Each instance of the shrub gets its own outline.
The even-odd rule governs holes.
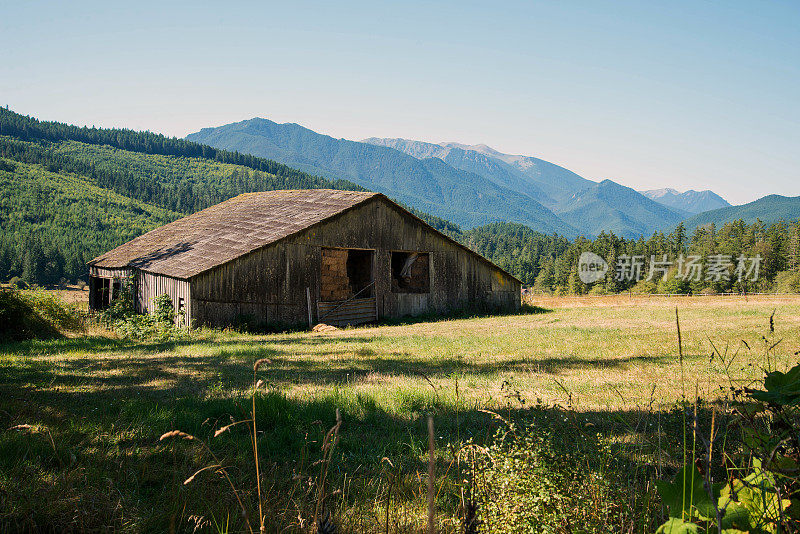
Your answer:
[[[649,522],[647,517],[652,514],[650,495],[630,481],[636,476],[607,439],[594,432],[585,430],[584,421],[576,412],[538,406],[533,408],[534,422],[522,427],[506,422],[506,427],[499,430],[489,446],[481,454],[476,455],[478,467],[471,484],[482,532],[502,533],[531,532],[608,532],[631,531]]]
[[[174,324],[176,316],[171,298],[165,294],[159,296],[154,299],[155,309],[154,314],[143,314],[137,313],[134,303],[133,279],[126,279],[120,285],[120,290],[111,305],[100,314],[101,322],[121,335],[126,338],[141,340],[150,339],[160,341],[166,341],[179,338],[185,335],[185,331]]]
[[[129,278],[121,281],[119,290],[115,295],[114,299],[108,307],[100,313],[100,318],[101,322],[109,327],[113,326],[115,322],[126,319],[136,314],[133,290],[133,279]]]
[[[607,295],[608,293],[605,286],[599,283],[597,283],[592,286],[588,294],[591,295]]]
[[[125,338],[140,340],[152,340],[161,342],[179,339],[185,335],[185,332],[170,322],[159,321],[154,314],[134,314],[123,319],[116,320],[110,327]]]
[[[24,280],[17,276],[14,277],[13,277],[9,280],[9,284],[14,288],[19,289],[28,289],[29,285]]]
[[[800,273],[788,271],[782,271],[777,274],[775,280],[775,285],[774,290],[778,293],[800,293]]]
[[[167,323],[174,323],[176,316],[172,300],[167,294],[162,294],[154,299],[155,309],[155,316],[157,321]]]
[[[663,294],[686,294],[689,290],[690,285],[689,281],[676,276],[677,272],[677,269],[672,269],[667,274],[666,278],[663,277],[658,279],[657,286],[657,292]]]
[[[74,305],[67,304],[59,297],[55,293],[38,290],[27,294],[23,297],[28,300],[36,311],[41,316],[56,328],[61,331],[85,331],[86,315]]]
[[[43,306],[37,304],[36,299],[25,296],[13,288],[9,290],[0,290],[0,341],[20,341],[30,339],[47,339],[57,337],[61,335],[55,325],[48,320],[48,315],[54,315],[62,319],[66,313],[62,302],[60,306],[55,303],[47,303]]]
[[[657,287],[656,283],[651,280],[642,280],[635,285],[631,288],[631,292],[635,294],[655,294],[657,291]]]

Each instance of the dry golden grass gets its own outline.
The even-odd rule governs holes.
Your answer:
[[[41,502],[11,499],[12,519],[36,517],[41,525],[69,525],[74,513],[71,494],[96,502],[96,508],[86,508],[86,525],[132,521],[137,530],[159,529],[217,506],[236,511],[237,503],[223,499],[212,506],[199,488],[178,491],[181,482],[198,468],[198,453],[169,452],[157,437],[175,428],[212,441],[215,428],[247,412],[254,362],[267,357],[257,372],[273,395],[261,400],[258,409],[265,471],[275,478],[266,486],[278,503],[285,491],[276,480],[287,480],[301,452],[332,422],[336,407],[342,409],[341,473],[360,472],[343,497],[351,508],[382,516],[379,505],[381,458],[388,458],[408,474],[406,497],[398,497],[396,513],[412,527],[424,523],[424,502],[414,496],[414,481],[424,480],[425,414],[434,413],[443,446],[468,436],[488,435],[492,418],[479,410],[535,404],[572,404],[589,417],[607,413],[632,413],[643,406],[667,409],[684,394],[714,398],[730,381],[757,377],[765,366],[763,334],[769,337],[782,367],[796,360],[800,346],[800,297],[757,297],[633,298],[619,296],[599,298],[536,299],[537,313],[345,329],[333,332],[260,335],[198,330],[185,340],[167,343],[134,343],[104,335],[10,344],[0,347],[0,423],[5,429],[22,423],[49,427],[60,455],[55,463],[49,442],[39,443],[31,454],[33,436],[0,432],[0,496],[39,495]],[[231,472],[248,483],[247,435],[233,432],[223,434],[220,455],[241,468]],[[679,309],[685,359],[681,370],[675,331],[675,306]],[[710,358],[713,344],[728,359]],[[769,333],[769,316],[775,313],[775,333]],[[298,515],[282,502],[281,513]],[[52,485],[60,477],[69,482]]]
[[[264,378],[291,396],[304,397],[331,388],[371,397],[391,411],[396,410],[399,392],[423,393],[427,390],[445,398],[454,393],[455,380],[459,381],[461,394],[473,402],[491,404],[506,381],[525,398],[551,402],[565,400],[564,389],[574,394],[573,400],[579,408],[626,408],[648,400],[654,384],[657,401],[668,404],[680,396],[680,378],[674,310],[679,309],[685,356],[685,374],[708,395],[730,378],[709,358],[713,343],[721,352],[739,353],[729,371],[739,377],[764,363],[761,336],[767,332],[769,316],[775,312],[776,336],[789,356],[800,349],[800,297],[713,297],[679,298],[614,296],[598,298],[544,298],[533,301],[546,310],[541,313],[343,329],[334,332],[257,335],[198,330],[185,342],[158,344],[133,344],[107,338],[9,346],[3,363],[45,364],[57,371],[52,386],[63,390],[57,370],[69,371],[81,390],[126,390],[133,387],[172,395],[207,390],[212,383],[215,394],[233,395],[246,390],[253,360],[268,356],[272,363],[260,370]],[[104,346],[99,352],[91,349],[98,342]]]
[[[81,289],[77,286],[69,285],[65,289],[49,290],[57,295],[68,304],[78,304],[84,307],[88,307],[89,293],[88,286]]]

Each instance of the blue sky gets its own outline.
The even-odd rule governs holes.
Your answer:
[[[538,156],[596,180],[608,178],[635,188],[711,189],[739,204],[769,193],[800,196],[800,1],[544,2],[197,2],[3,2],[0,24],[0,105],[40,118],[89,125],[146,129],[180,137],[198,129],[259,116],[282,122],[296,122],[322,133],[353,140],[373,136],[487,144],[504,152]]]

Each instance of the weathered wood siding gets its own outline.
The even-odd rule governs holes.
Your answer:
[[[378,317],[397,317],[431,312],[442,313],[469,306],[481,305],[511,310],[520,309],[520,283],[495,266],[419,223],[415,218],[381,198],[376,199],[290,237],[191,278],[191,313],[196,323],[222,326],[242,321],[266,324],[295,324],[308,322],[307,288],[311,290],[313,319],[317,319],[317,304],[320,298],[322,251],[324,247],[374,250],[375,294],[377,298]],[[392,251],[429,252],[430,293],[399,293],[391,291],[391,270],[390,259]]]
[[[123,279],[128,277],[131,272],[129,268],[115,269],[103,268],[99,268],[94,266],[90,266],[89,272],[90,276],[112,279]]]
[[[143,271],[138,271],[136,277],[137,299],[137,309],[141,312],[153,313],[155,309],[155,298],[165,294],[171,298],[174,307],[177,313],[182,302],[183,304],[183,316],[178,315],[175,321],[183,321],[186,325],[191,325],[192,317],[190,282]]]

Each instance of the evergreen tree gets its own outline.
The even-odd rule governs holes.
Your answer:
[[[787,249],[788,269],[794,272],[800,272],[800,222],[796,222],[790,227]]]
[[[685,252],[686,242],[686,231],[684,223],[682,221],[671,234],[669,237],[671,244],[671,251],[673,255],[679,255]]]

